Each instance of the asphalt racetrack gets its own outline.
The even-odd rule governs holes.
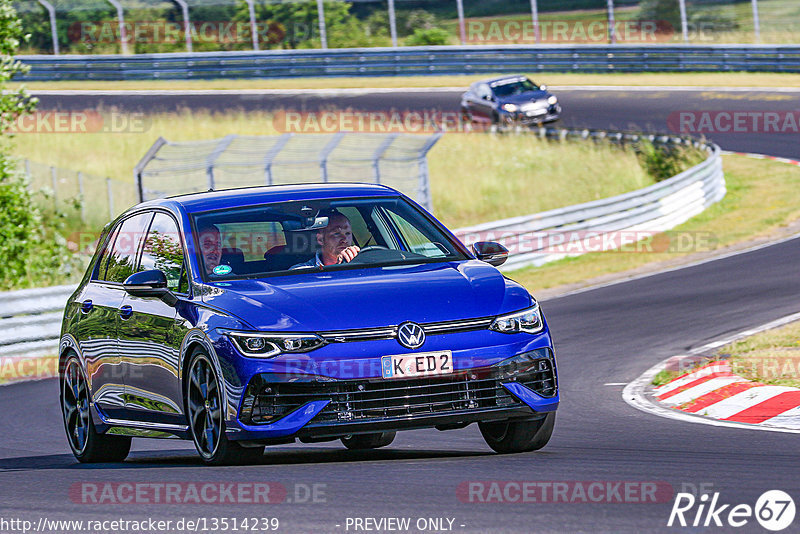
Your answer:
[[[717,427],[663,419],[631,408],[621,399],[622,386],[667,357],[800,310],[800,240],[792,239],[769,247],[699,265],[547,301],[542,304],[557,344],[562,401],[552,441],[540,452],[504,456],[491,453],[475,426],[444,432],[429,430],[402,432],[387,449],[365,452],[346,451],[339,443],[269,447],[259,466],[210,468],[202,466],[190,442],[135,440],[132,454],[124,464],[79,465],[69,452],[59,412],[57,381],[50,380],[0,387],[0,477],[2,518],[90,520],[201,519],[259,517],[279,519],[278,532],[364,532],[370,530],[421,532],[765,532],[753,516],[737,530],[726,522],[729,509],[741,503],[752,507],[765,490],[782,489],[800,503],[800,451],[797,434]],[[565,110],[562,124],[569,126],[667,131],[667,117],[677,110],[796,110],[799,94],[660,91],[557,91]],[[246,95],[239,97],[41,96],[43,109],[87,109],[101,102],[127,110],[191,108],[316,109],[333,105],[358,109],[459,109],[457,92],[320,96]],[[276,483],[286,488],[286,498],[275,504],[187,503],[117,502],[94,504],[86,488],[118,487],[122,483],[156,485],[177,482],[201,484]],[[705,512],[696,527],[667,526],[676,492],[718,494],[718,504],[732,505],[719,516],[723,526],[704,526]],[[711,137],[726,149],[800,158],[798,134],[754,132]],[[524,499],[509,481],[535,482],[538,489]],[[394,523],[369,523],[367,519],[410,518],[409,529],[393,529]],[[598,491],[582,497],[577,488],[588,488],[590,482],[599,482]],[[697,505],[685,514],[690,526],[698,509]],[[785,532],[800,532],[799,518]],[[570,489],[556,496],[554,487]]]

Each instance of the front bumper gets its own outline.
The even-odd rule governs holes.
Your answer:
[[[555,121],[559,119],[561,112],[561,106],[557,104],[528,113],[524,111],[506,112],[501,117],[501,121],[508,125],[524,125],[526,126],[540,124]]]
[[[460,370],[448,375],[395,380],[376,378],[333,380],[282,381],[274,374],[265,373],[254,376],[245,391],[238,417],[239,430],[229,434],[229,439],[246,440],[266,440],[293,437],[314,439],[372,432],[435,427],[442,429],[463,427],[472,422],[536,418],[557,408],[559,401],[555,361],[550,348],[542,348],[513,357],[491,366]]]

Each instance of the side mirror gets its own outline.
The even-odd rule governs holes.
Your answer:
[[[540,90],[542,91],[546,91],[547,89],[547,85],[545,84],[541,84],[539,87]]]
[[[129,295],[137,297],[151,297],[160,298],[170,305],[173,305],[178,301],[167,287],[167,280],[165,274],[160,270],[154,269],[139,272],[131,275],[124,281],[123,287]]]
[[[500,244],[495,242],[475,242],[472,247],[477,258],[494,266],[501,266],[507,259],[509,252],[507,248]]]

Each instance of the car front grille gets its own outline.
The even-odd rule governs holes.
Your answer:
[[[328,424],[411,417],[519,405],[518,401],[501,386],[503,382],[516,381],[546,397],[555,396],[557,385],[552,358],[541,358],[497,366],[472,369],[442,376],[395,380],[375,379],[345,380],[318,382],[266,382],[264,375],[257,375],[247,388],[241,414],[244,424],[263,424],[272,422],[312,401],[330,400],[329,404],[313,419],[312,424]]]

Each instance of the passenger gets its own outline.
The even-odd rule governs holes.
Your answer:
[[[329,217],[328,226],[317,231],[316,238],[320,248],[312,258],[306,262],[292,266],[291,269],[318,267],[343,263],[348,263],[353,260],[360,251],[359,247],[353,244],[353,235],[350,221],[343,213],[333,212]]]
[[[200,245],[200,249],[203,259],[203,263],[206,275],[212,275],[215,267],[219,266],[221,259],[221,236],[218,228],[212,225],[208,225],[199,229],[199,237],[198,241]]]

